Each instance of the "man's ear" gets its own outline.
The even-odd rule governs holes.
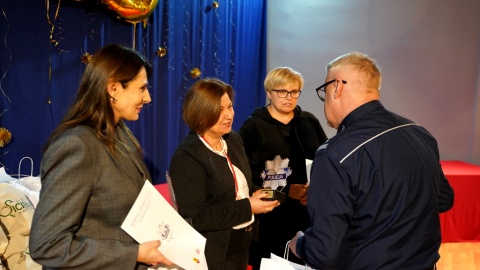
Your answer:
[[[340,97],[341,97],[343,88],[343,84],[338,81],[340,80],[338,80],[333,84],[335,84],[334,97],[336,99]]]

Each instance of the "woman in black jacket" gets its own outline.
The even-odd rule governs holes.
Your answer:
[[[256,219],[259,223],[258,239],[253,240],[250,247],[250,264],[255,270],[260,267],[261,258],[269,258],[271,253],[283,257],[286,244],[298,231],[309,227],[309,219],[306,207],[306,192],[308,188],[306,159],[313,160],[316,150],[327,138],[317,118],[311,113],[304,111],[296,105],[303,85],[302,75],[293,69],[286,67],[280,67],[271,71],[267,76],[264,83],[265,90],[270,104],[256,109],[244,122],[239,132],[242,137],[252,173],[253,185],[280,190],[288,195],[285,202],[273,211]],[[288,258],[297,263],[304,264],[293,255]]]
[[[183,119],[192,130],[177,148],[172,158],[169,171],[179,213],[186,219],[190,221],[192,226],[206,238],[205,254],[209,270],[219,269],[224,270],[245,270],[248,262],[248,248],[252,234],[252,224],[254,220],[254,214],[265,213],[271,211],[279,205],[278,201],[266,201],[260,200],[267,196],[258,191],[251,195],[257,189],[252,185],[250,168],[245,154],[241,137],[231,129],[234,115],[233,104],[233,90],[231,86],[217,79],[202,79],[194,84],[189,90],[186,96],[183,108]]]

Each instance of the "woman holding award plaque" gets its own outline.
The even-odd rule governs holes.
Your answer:
[[[306,164],[306,159],[312,160],[317,149],[327,138],[317,118],[312,114],[302,110],[297,104],[303,85],[302,75],[293,69],[286,67],[280,67],[271,71],[265,78],[264,87],[270,104],[256,109],[243,124],[239,132],[243,139],[252,172],[252,180],[255,185],[283,192],[286,196],[286,201],[273,211],[267,214],[258,216],[259,226],[258,239],[253,239],[250,248],[250,264],[255,270],[260,267],[261,258],[270,258],[270,253],[283,257],[287,241],[291,239],[302,228],[306,229],[309,225],[309,219],[306,208],[306,194],[308,187]],[[297,263],[303,263],[293,255],[288,258]]]
[[[252,224],[254,220],[254,214],[270,212],[279,205],[279,201],[262,201],[267,195],[260,192],[259,188],[252,185],[250,169],[241,138],[232,128],[234,115],[233,104],[234,93],[231,86],[217,79],[208,78],[197,81],[189,90],[186,95],[183,107],[183,118],[191,131],[176,149],[171,161],[169,172],[179,214],[191,223],[192,227],[206,238],[205,254],[209,270],[245,270],[248,262],[248,248],[252,234]]]

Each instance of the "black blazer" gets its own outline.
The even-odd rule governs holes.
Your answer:
[[[249,221],[252,217],[251,207],[248,199],[235,200],[235,181],[226,158],[215,153],[206,147],[196,133],[191,132],[180,144],[176,150],[171,161],[169,171],[178,208],[179,214],[191,220],[192,226],[207,239],[205,253],[209,270],[224,269],[224,262],[233,226]],[[228,145],[228,155],[232,163],[242,171],[246,178],[251,195],[252,191],[251,173],[241,137],[233,131],[223,137]]]

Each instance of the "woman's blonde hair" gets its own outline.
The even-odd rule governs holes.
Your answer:
[[[293,69],[289,67],[277,67],[268,73],[264,81],[264,85],[265,91],[270,91],[278,86],[287,84],[298,83],[299,87],[300,88],[296,90],[301,90],[303,87],[303,78],[301,74]]]

